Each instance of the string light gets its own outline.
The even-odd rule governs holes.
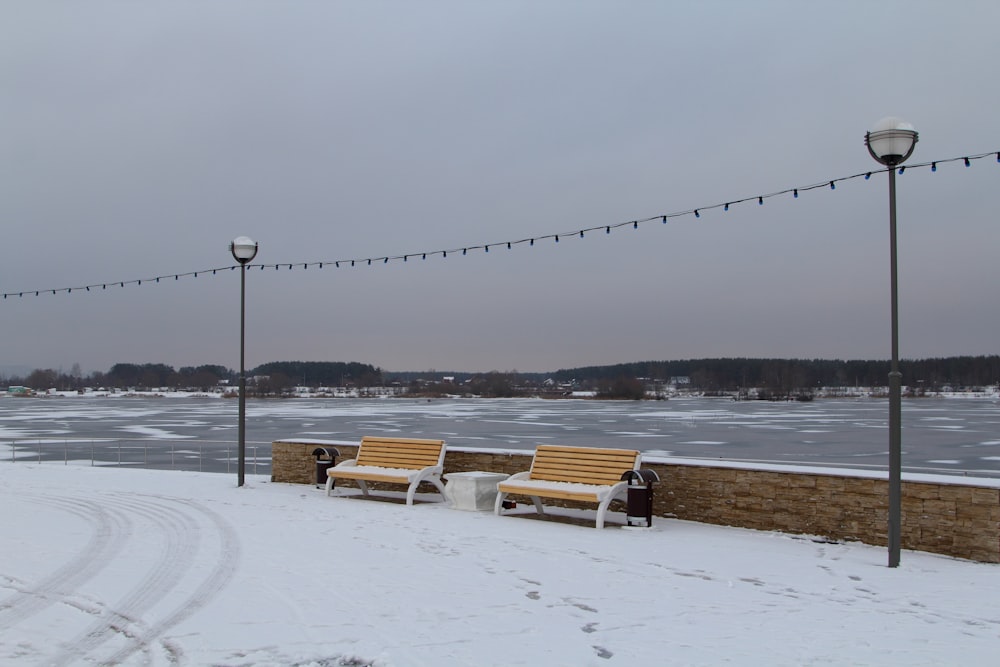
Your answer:
[[[791,192],[796,200],[801,192],[827,187],[835,191],[837,183],[860,178],[869,181],[873,173],[888,172],[888,168],[877,172],[868,171],[807,186],[802,186],[768,194],[763,194],[736,200],[731,199],[720,203],[676,213],[661,214],[653,217],[582,229],[574,233],[581,238],[585,237],[586,232],[604,229],[608,235],[614,230],[630,224],[636,231],[640,223],[659,219],[664,225],[671,217],[682,217],[693,214],[696,219],[700,219],[702,210],[717,208],[729,211],[730,206],[756,199],[759,206],[763,204],[765,199]],[[374,258],[339,260],[313,263],[321,269],[328,263],[333,263],[336,268],[340,268],[340,263],[348,261],[353,268],[359,260],[372,267],[373,259],[379,259],[383,265],[398,259],[408,262],[409,257],[418,255],[425,261],[428,255],[440,253],[443,258],[447,258],[447,249],[430,252],[413,253],[395,256],[387,255]],[[898,173],[903,174],[905,170],[929,167],[931,172],[937,172],[939,164],[961,161],[967,167],[971,167],[971,161],[993,156],[1000,165],[1000,150],[987,153],[946,159],[898,167]],[[172,276],[176,282],[182,277],[196,277],[210,270],[213,276],[227,268],[231,271],[240,267],[229,266],[193,272],[170,274],[143,279],[113,282],[123,289],[127,283],[142,286],[144,281],[157,283]],[[54,295],[60,292],[71,294],[73,290],[89,292],[99,286],[106,291],[109,283],[59,288],[47,290],[28,290],[4,293],[3,298],[16,295],[21,299],[25,294],[37,296],[50,292]],[[552,234],[513,241],[506,241],[507,248],[511,250],[513,245],[526,242],[533,247],[536,239],[552,238],[558,244],[562,234]],[[462,247],[462,254],[466,255],[468,249],[483,248],[488,254],[490,244]],[[282,267],[278,264],[268,265],[254,265],[262,270],[272,266],[276,271]],[[304,270],[309,268],[310,263],[306,262],[300,266]],[[286,265],[290,271],[296,267],[290,263]]]

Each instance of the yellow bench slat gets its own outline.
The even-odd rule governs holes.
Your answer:
[[[377,473],[357,471],[352,471],[348,468],[335,471],[332,469],[328,470],[328,476],[338,478],[391,483],[407,483],[406,477],[398,475],[390,475]]]
[[[550,453],[558,455],[606,456],[617,457],[634,457],[640,453],[636,450],[630,450],[603,448],[578,447],[539,444],[536,449],[536,455]]]
[[[595,502],[600,502],[596,493],[567,491],[563,490],[543,488],[531,489],[527,489],[515,486],[508,487],[501,483],[498,488],[499,492],[507,493],[513,495],[535,496],[571,500]]]
[[[369,465],[383,467],[395,467],[420,468],[437,465],[439,456],[429,457],[421,457],[419,458],[404,454],[380,453],[366,453],[364,456],[359,455],[357,459],[358,465]]]
[[[627,450],[599,448],[566,447],[550,445],[539,445],[536,450],[530,473],[530,479],[549,481],[559,481],[603,485],[613,485],[620,481],[623,473],[636,467],[639,457],[639,452],[635,450]]]
[[[357,455],[357,465],[367,466],[403,468],[417,470],[439,464],[441,453],[444,446],[443,440],[380,437],[364,436]]]

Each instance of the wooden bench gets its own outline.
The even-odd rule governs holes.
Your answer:
[[[356,458],[343,461],[327,471],[326,491],[328,496],[332,494],[334,480],[338,478],[355,480],[365,496],[369,496],[367,482],[378,482],[404,484],[408,485],[406,504],[411,506],[417,487],[423,482],[430,482],[444,497],[444,487],[440,479],[446,449],[444,440],[363,436]]]
[[[613,500],[624,499],[627,493],[627,482],[620,480],[625,471],[639,469],[642,457],[638,451],[631,450],[545,445],[538,445],[529,471],[517,473],[498,484],[498,493],[495,504],[495,514],[502,515],[504,498],[509,494],[525,495],[531,497],[538,513],[544,514],[541,497],[598,503],[596,527],[602,529],[608,507]]]

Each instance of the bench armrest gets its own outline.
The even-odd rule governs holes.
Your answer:
[[[436,465],[434,466],[429,466],[419,470],[416,475],[411,478],[418,482],[431,479],[433,477],[439,477],[443,472],[443,466]]]
[[[513,474],[508,477],[507,480],[502,481],[508,481],[521,480],[530,478],[530,471],[525,471]]]
[[[357,459],[347,459],[349,460],[344,460],[333,467],[335,468],[340,468],[353,467],[357,466]]]

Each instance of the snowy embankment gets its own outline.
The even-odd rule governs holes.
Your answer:
[[[311,486],[284,485],[251,476],[243,489],[229,475],[0,463],[0,664],[303,665],[496,665],[735,664],[994,665],[1000,649],[1000,613],[993,593],[1000,588],[1000,567],[905,551],[900,569],[887,569],[885,549],[659,519],[649,531],[573,523],[572,512],[556,510],[564,519],[547,521],[457,511],[435,501],[408,508],[395,502],[328,497]]]

